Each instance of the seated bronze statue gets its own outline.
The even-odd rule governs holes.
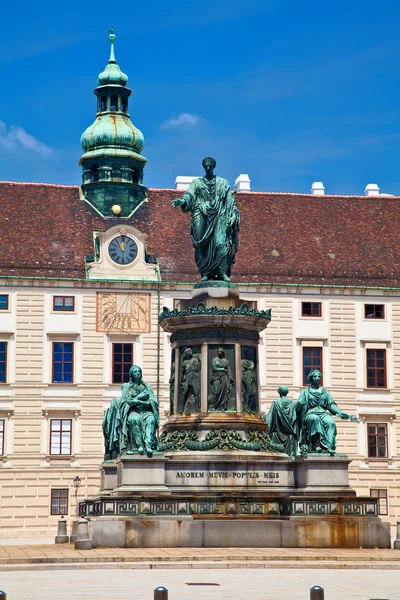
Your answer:
[[[103,422],[103,431],[105,442],[105,460],[111,460],[122,454],[142,454],[146,451],[147,455],[151,456],[154,450],[158,447],[157,443],[156,432],[159,426],[159,409],[158,402],[150,385],[145,382],[142,377],[142,369],[135,364],[129,371],[130,382],[122,384],[122,397],[113,399],[110,406],[105,415]]]

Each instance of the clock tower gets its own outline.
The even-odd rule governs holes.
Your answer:
[[[116,37],[112,28],[109,37],[111,44],[110,58],[104,70],[98,77],[98,85],[94,92],[97,98],[97,112],[95,122],[85,130],[81,137],[81,145],[84,152],[79,163],[83,167],[82,188],[83,198],[104,217],[129,217],[146,198],[146,189],[143,185],[143,170],[147,160],[141,153],[144,146],[144,137],[140,130],[132,124],[128,110],[131,91],[127,86],[128,76],[122,72],[115,59],[114,46]]]

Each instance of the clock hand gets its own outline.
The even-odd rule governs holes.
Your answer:
[[[124,252],[125,248],[125,244],[126,245],[124,241],[121,241],[121,243],[118,239],[118,243],[120,247],[122,252]]]

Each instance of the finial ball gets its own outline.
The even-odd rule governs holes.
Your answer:
[[[109,41],[113,44],[115,42],[116,38],[116,36],[114,32],[114,28],[112,26],[109,31]]]
[[[122,207],[118,204],[114,204],[111,209],[114,215],[118,216],[121,212],[122,211]]]

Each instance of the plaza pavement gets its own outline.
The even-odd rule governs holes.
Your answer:
[[[199,569],[194,570],[185,568],[169,569],[164,568],[155,570],[149,569],[113,571],[101,569],[86,571],[71,568],[57,571],[0,572],[0,588],[6,591],[8,600],[111,600],[153,600],[153,589],[163,584],[168,590],[168,600],[247,600],[308,600],[310,596],[310,588],[314,585],[321,585],[325,591],[325,600],[400,600],[400,573],[396,570],[378,570],[297,569],[286,570],[280,569]]]
[[[399,571],[397,575],[400,589],[400,550],[334,549],[232,548],[98,548],[91,550],[75,550],[73,544],[63,544],[57,545],[41,544],[39,545],[8,545],[0,546],[0,572],[7,571],[65,569],[85,570],[90,569],[123,569],[127,570],[160,569],[210,569],[215,570],[230,569],[334,569],[381,570]]]

